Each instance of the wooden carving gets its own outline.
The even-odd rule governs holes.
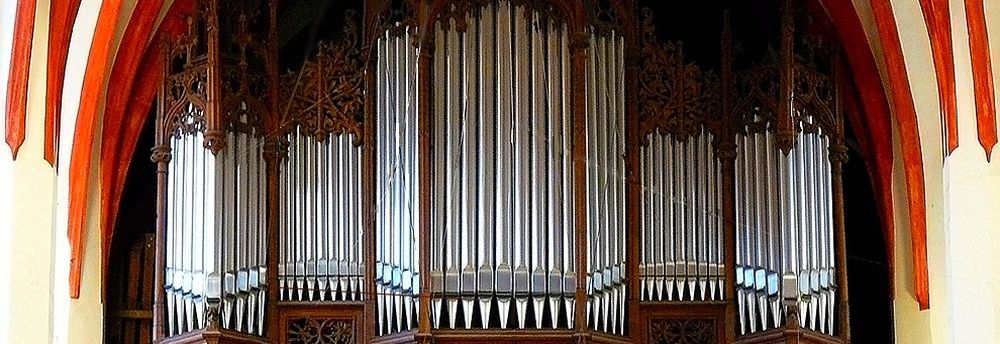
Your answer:
[[[640,133],[644,136],[650,131],[655,130],[676,136],[682,139],[699,134],[703,125],[713,131],[719,128],[718,117],[720,108],[718,100],[721,91],[718,79],[713,73],[701,70],[697,65],[684,59],[682,44],[673,42],[662,43],[657,40],[651,10],[647,8],[643,10],[641,54],[638,81],[639,116],[642,122]]]
[[[220,68],[222,99],[220,110],[223,120],[223,124],[227,130],[262,136],[261,123],[264,117],[270,113],[270,108],[267,102],[269,84],[266,73],[260,73],[267,69],[268,49],[267,45],[268,31],[268,14],[266,2],[262,0],[251,0],[247,1],[220,1],[220,26],[219,45],[221,60]]]
[[[777,120],[781,113],[779,98],[781,84],[779,74],[779,67],[772,61],[765,61],[746,70],[738,72],[735,78],[735,97],[734,112],[738,133],[758,133],[774,129]]]
[[[164,82],[160,98],[161,111],[158,116],[159,143],[164,144],[169,136],[203,130],[205,125],[205,111],[208,95],[208,66],[206,62],[207,52],[204,48],[205,33],[202,24],[205,14],[205,6],[198,6],[191,17],[187,18],[187,30],[175,39],[166,39],[162,42],[165,55]]]
[[[287,343],[292,344],[352,344],[356,342],[356,331],[353,321],[343,319],[321,318],[303,317],[288,320],[286,332],[287,334]]]
[[[712,319],[653,319],[649,321],[649,332],[648,343],[655,344],[713,344],[718,343],[717,337],[718,329],[716,320]]]
[[[299,72],[287,74],[281,77],[282,92],[279,109],[283,116],[278,133],[290,133],[299,125],[302,132],[321,139],[329,135],[346,133],[361,137],[364,106],[364,60],[362,50],[357,46],[358,32],[352,17],[354,12],[349,10],[346,14],[344,35],[341,40],[333,42],[321,42],[316,57],[306,61]]]
[[[620,35],[624,35],[629,23],[625,1],[621,0],[592,0],[583,2],[589,20],[590,28],[596,33],[600,35],[609,35],[613,30]]]
[[[797,54],[795,57],[793,85],[793,122],[796,127],[807,133],[814,133],[821,130],[823,134],[830,136],[839,136],[840,128],[837,87],[835,76],[838,60],[835,46],[824,45],[817,39],[806,38],[802,40],[802,44],[805,48],[805,54]]]

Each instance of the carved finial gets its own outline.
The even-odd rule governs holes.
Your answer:
[[[155,163],[163,162],[168,163],[171,161],[172,157],[171,148],[165,144],[161,144],[163,145],[158,145],[152,148],[151,161]]]
[[[204,134],[204,147],[210,150],[214,154],[218,154],[219,150],[220,151],[226,147],[225,133],[221,130],[206,130]]]
[[[841,172],[841,166],[849,160],[848,150],[847,146],[841,143],[834,143],[829,146],[829,157],[833,171],[833,172],[837,173]]]
[[[640,10],[641,20],[641,28],[643,33],[647,35],[651,36],[655,35],[655,30],[656,30],[653,17],[655,16],[652,9],[648,7],[645,7]]]

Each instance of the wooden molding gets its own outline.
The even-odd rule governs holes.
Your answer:
[[[45,121],[44,158],[52,166],[57,168],[58,151],[62,98],[69,45],[71,41],[72,32],[80,5],[81,0],[52,0],[50,4],[50,12],[48,46],[46,102]]]
[[[979,142],[985,151],[987,162],[990,160],[992,149],[997,142],[996,113],[995,100],[989,41],[983,0],[965,0],[965,4],[973,78],[974,95],[976,106],[976,116]]]
[[[958,147],[958,132],[954,59],[949,4],[947,0],[921,0],[920,5],[922,10],[930,41],[938,89],[940,112],[944,129],[945,143],[948,155]]]
[[[110,60],[115,33],[122,6],[122,0],[109,0],[103,2],[99,14],[88,60],[81,93],[80,105],[75,126],[73,141],[73,148],[70,159],[68,231],[70,250],[69,291],[71,298],[76,299],[80,296],[81,276],[86,234],[87,208],[89,194],[91,167],[100,98],[104,91],[104,81],[110,70]]]
[[[151,0],[138,3],[129,22],[130,35],[123,35],[119,50],[133,53],[117,55],[109,77],[107,89],[116,91],[107,93],[102,125],[100,158],[102,233],[102,270],[106,271],[121,194],[124,188],[125,180],[142,127],[148,117],[161,78],[160,61],[161,56],[159,45],[149,43],[154,31],[154,24],[158,13],[162,6],[162,0]]]
[[[13,159],[17,159],[17,154],[25,139],[25,131],[28,83],[36,6],[36,0],[18,0],[13,31],[14,32],[11,55],[9,77],[7,87],[7,103],[5,140],[11,150]]]
[[[928,275],[925,191],[922,153],[915,106],[911,91],[901,44],[891,3],[882,1],[873,1],[871,4],[883,50],[889,85],[889,91],[893,100],[893,110],[898,126],[907,190],[912,251],[914,270],[914,294],[922,310],[929,308],[929,290]]]

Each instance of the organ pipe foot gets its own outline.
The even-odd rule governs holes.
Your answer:
[[[488,328],[489,324],[489,319],[491,308],[492,302],[491,298],[486,297],[482,297],[479,299],[480,307],[481,318],[482,328],[484,329]]]
[[[501,297],[503,298],[498,298],[498,307],[501,328],[507,329],[508,321],[511,299],[506,297]]]
[[[781,306],[782,308],[781,302],[782,302],[780,297],[775,297],[774,299],[769,301],[771,308],[771,314],[773,321],[774,326],[780,326],[781,322]]]
[[[431,320],[433,328],[440,328],[441,326],[440,321],[443,301],[439,298],[433,298],[431,302]]]
[[[665,288],[662,284],[658,285],[659,289],[658,294],[658,300],[664,300],[664,291],[666,294],[665,298],[669,301],[673,300],[673,293],[675,286],[675,282],[672,278],[668,278],[665,284]]]
[[[617,303],[618,295],[617,295],[619,291],[617,287],[613,287],[610,293],[605,295],[608,299],[607,298],[606,302],[609,314],[610,321],[605,323],[606,330],[604,330],[613,334],[617,334],[618,314],[618,305]]]
[[[413,296],[407,294],[403,296],[403,302],[404,312],[403,317],[404,321],[403,325],[404,331],[414,327],[414,325],[412,322],[414,311],[414,303]]]
[[[378,287],[377,301],[376,304],[378,316],[378,332],[381,336],[385,334],[385,323],[386,319],[385,315],[386,313],[384,297],[382,293],[382,288]]]
[[[526,315],[528,302],[528,298],[524,297],[517,297],[516,300],[516,307],[518,324],[518,328],[521,329],[525,328],[526,322]]]
[[[571,295],[564,298],[565,308],[566,306],[567,323],[569,328],[575,328],[575,300]]]
[[[534,312],[535,324],[536,329],[542,329],[542,322],[544,314],[544,308],[546,301],[544,296],[539,296],[541,297],[536,297],[532,298],[534,308]]]
[[[445,302],[447,302],[448,312],[449,326],[452,330],[456,328],[457,318],[457,312],[458,300],[450,298]]]
[[[811,297],[808,302],[809,316],[810,329],[817,329],[817,324],[818,302],[818,297]]]
[[[466,329],[471,329],[472,325],[473,314],[475,302],[475,299],[471,297],[467,297],[462,299],[463,311],[465,326]]]
[[[551,325],[553,329],[558,328],[558,321],[559,317],[558,316],[560,311],[561,301],[559,296],[550,296],[548,299],[549,307],[549,311],[551,319]]]
[[[618,285],[618,298],[617,302],[619,315],[618,316],[618,325],[622,335],[625,333],[625,323],[626,319],[625,314],[626,290],[625,285]]]
[[[766,331],[768,328],[768,314],[769,302],[766,295],[760,294],[756,296],[757,300],[757,305],[759,312],[760,322],[761,320],[762,331]]]
[[[403,304],[402,306],[403,300],[402,295],[397,292],[393,292],[393,299],[395,312],[396,330],[398,332],[403,332],[403,326],[402,324],[404,315]]]

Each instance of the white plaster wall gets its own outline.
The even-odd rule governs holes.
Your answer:
[[[9,325],[9,316],[10,260],[10,238],[12,226],[13,189],[13,164],[11,152],[4,143],[0,149],[0,334],[8,333]],[[10,62],[10,54],[13,37],[12,33],[16,3],[12,1],[0,1],[0,85],[7,85]],[[0,121],[0,137],[5,137],[6,129],[6,121]],[[6,87],[0,87],[0,99],[6,99]],[[0,114],[6,113],[6,102],[0,102]],[[4,339],[1,334],[0,339]]]
[[[947,308],[952,335],[951,340],[956,343],[1000,343],[1000,313],[1000,293],[996,292],[1000,278],[997,274],[1000,270],[996,248],[1000,242],[1000,211],[1000,164],[986,162],[987,154],[979,143],[976,124],[976,112],[966,16],[964,2],[959,0],[951,0],[954,43],[958,117],[959,147],[945,161],[946,215],[947,228],[942,242],[947,255],[946,279],[950,290],[951,307]]]
[[[44,108],[45,100],[49,1],[41,0],[36,3],[35,28],[28,88],[26,139],[19,152],[18,159],[14,162],[13,183],[12,231],[10,237],[10,319],[8,331],[2,340],[8,343],[48,343],[52,341],[53,283],[53,246],[54,239],[53,222],[54,218],[55,178],[54,171],[42,157],[44,130]]]

